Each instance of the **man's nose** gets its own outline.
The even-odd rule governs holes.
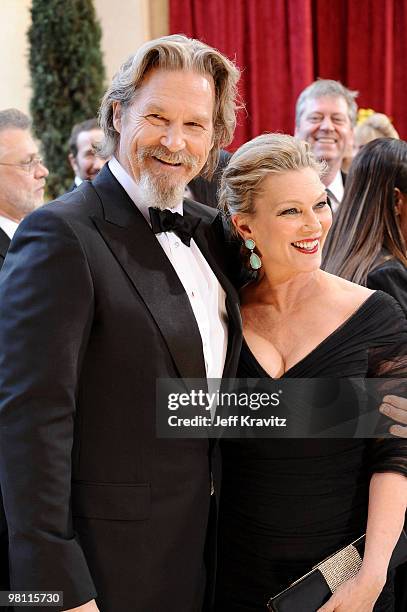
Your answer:
[[[178,125],[174,124],[166,127],[165,134],[161,137],[160,142],[165,147],[172,152],[176,152],[184,149],[186,145],[185,142],[185,138],[183,128]]]
[[[331,115],[324,115],[319,127],[321,129],[329,131],[330,130],[334,130],[334,125],[330,116]]]
[[[96,155],[94,158],[92,166],[96,171],[100,171],[102,167],[103,167],[107,160],[104,158],[100,157]]]
[[[47,168],[44,164],[45,163],[40,163],[36,166],[35,171],[35,173],[34,174],[35,178],[45,178],[49,175],[49,171]]]

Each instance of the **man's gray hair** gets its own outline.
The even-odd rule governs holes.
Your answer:
[[[348,109],[348,115],[353,127],[356,123],[357,115],[358,106],[357,108],[356,98],[360,92],[346,88],[341,82],[329,79],[318,79],[302,91],[297,100],[296,105],[296,126],[299,126],[302,114],[304,112],[307,100],[319,98],[323,96],[338,97],[343,97],[347,103]]]
[[[32,125],[31,119],[25,114],[17,109],[13,108],[9,108],[0,111],[0,131],[8,129],[13,129],[30,130]]]
[[[200,74],[213,76],[215,90],[215,100],[213,120],[214,128],[214,144],[201,174],[209,178],[217,166],[220,148],[226,146],[232,141],[236,123],[236,113],[239,106],[237,100],[237,83],[241,74],[234,63],[215,49],[197,40],[181,35],[171,35],[162,37],[148,42],[141,46],[135,54],[128,58],[114,77],[102,101],[99,113],[100,125],[104,131],[105,139],[100,151],[101,155],[108,157],[116,152],[120,137],[113,124],[113,102],[118,101],[124,110],[133,102],[136,93],[148,71],[154,68],[169,70],[177,70],[194,71]]]

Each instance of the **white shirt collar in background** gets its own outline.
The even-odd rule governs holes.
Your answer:
[[[326,188],[329,197],[331,202],[333,212],[336,212],[343,198],[344,192],[344,186],[341,171],[339,170],[335,176],[333,180]]]
[[[16,230],[17,230],[18,224],[18,223],[12,220],[1,215],[0,216],[0,227],[7,235],[10,239],[12,239]]]

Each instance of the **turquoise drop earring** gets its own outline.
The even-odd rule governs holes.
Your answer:
[[[245,241],[245,245],[251,252],[249,261],[250,265],[253,270],[257,270],[262,267],[262,263],[260,257],[255,253],[253,252],[256,245],[254,240],[252,239],[246,239]]]

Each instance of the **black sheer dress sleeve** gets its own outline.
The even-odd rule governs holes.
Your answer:
[[[377,344],[369,349],[368,378],[376,378],[399,379],[387,387],[384,380],[383,393],[396,394],[406,398],[406,409],[407,407],[407,320],[401,307],[394,299],[387,296],[387,302],[382,322],[380,337]],[[371,441],[370,449],[371,453],[369,466],[371,473],[380,472],[396,472],[407,476],[407,439],[400,438],[388,439],[379,438]]]

